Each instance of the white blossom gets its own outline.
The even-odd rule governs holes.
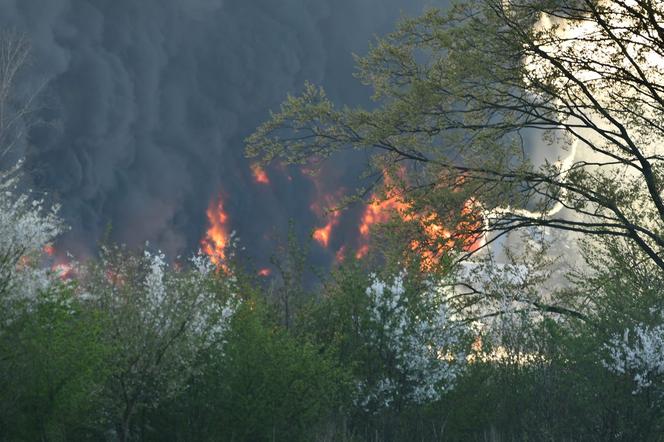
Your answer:
[[[370,385],[364,380],[359,385],[360,396],[355,403],[368,410],[370,406],[387,407],[399,396],[409,402],[420,404],[439,399],[442,393],[452,388],[457,377],[465,362],[465,357],[454,350],[465,328],[449,319],[446,306],[440,294],[433,285],[415,297],[418,306],[417,310],[410,306],[404,282],[405,273],[401,273],[390,282],[385,282],[372,275],[372,283],[365,291],[369,299],[368,316],[373,326],[368,333],[368,339],[375,348],[383,349],[385,359],[393,361],[393,366],[387,367],[386,374]]]
[[[615,373],[622,375],[626,374],[632,377],[636,385],[634,393],[638,393],[644,389],[652,386],[664,373],[664,312],[661,316],[662,323],[652,326],[638,324],[632,330],[626,329],[623,334],[614,336],[605,347],[609,352],[608,360],[603,361],[605,367]]]
[[[128,253],[124,248],[102,248],[101,259],[83,268],[80,276],[81,290],[88,302],[97,303],[106,316],[107,326],[104,331],[104,338],[109,345],[120,348],[113,355],[118,376],[114,376],[108,384],[107,397],[116,407],[117,416],[129,416],[141,409],[157,406],[163,400],[174,396],[186,388],[190,379],[200,373],[203,354],[223,354],[223,346],[234,315],[239,305],[237,284],[226,274],[214,272],[208,258],[199,254],[191,259],[189,267],[181,270],[172,269],[163,253],[146,251],[139,255]]]
[[[9,308],[7,304],[18,300],[36,301],[39,295],[45,292],[54,280],[55,275],[43,268],[41,260],[45,246],[52,242],[63,230],[63,225],[58,215],[58,207],[46,208],[43,201],[33,199],[30,193],[20,193],[17,189],[19,165],[8,171],[0,171],[0,302],[5,304],[3,308]]]

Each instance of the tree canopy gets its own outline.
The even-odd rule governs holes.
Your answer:
[[[321,88],[307,83],[301,95],[291,97],[247,140],[248,154],[269,161],[279,159],[300,163],[316,163],[347,148],[373,152],[372,168],[382,175],[399,172],[406,175],[400,189],[416,210],[458,216],[464,200],[473,210],[461,211],[461,216],[477,216],[483,221],[460,223],[474,233],[489,233],[489,242],[504,233],[533,226],[544,226],[586,234],[625,238],[637,244],[644,256],[662,269],[664,206],[662,198],[662,159],[659,149],[664,136],[664,5],[654,0],[472,0],[454,3],[450,10],[432,9],[419,18],[404,20],[393,34],[378,39],[365,57],[358,57],[358,78],[373,88],[376,109],[336,108]]]

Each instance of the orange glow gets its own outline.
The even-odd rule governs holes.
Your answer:
[[[329,244],[329,241],[332,228],[332,221],[325,226],[321,228],[317,229],[313,232],[313,239],[317,241],[322,247],[327,248]]]
[[[210,228],[206,231],[206,236],[201,242],[202,251],[209,257],[212,263],[224,269],[228,269],[225,264],[226,256],[226,249],[230,242],[230,235],[228,231],[228,216],[224,209],[223,201],[220,197],[217,202],[210,205],[207,211],[207,216]]]
[[[465,203],[460,213],[470,219],[459,223],[458,227],[459,231],[474,232],[478,233],[470,234],[464,238],[463,245],[463,249],[468,252],[475,252],[486,244],[486,236],[481,232],[483,223],[480,215],[477,209],[479,208],[479,203],[473,198],[468,199]]]
[[[115,286],[122,287],[125,283],[125,279],[121,274],[116,271],[112,269],[106,269],[105,271],[105,275],[107,282]]]
[[[258,276],[265,277],[266,277],[270,276],[272,272],[271,269],[267,268],[265,268],[258,271]]]
[[[251,168],[254,179],[255,182],[260,184],[269,185],[270,181],[268,176],[264,169],[258,164],[254,164],[250,166],[252,167]]]
[[[341,263],[345,261],[346,255],[346,246],[344,245],[336,252],[335,257],[335,262],[337,263]]]
[[[404,202],[399,197],[393,196],[382,201],[373,202],[367,206],[363,215],[359,229],[360,233],[364,238],[369,236],[371,226],[377,224],[385,223],[396,213],[400,215],[404,218],[407,217],[406,212],[410,209],[410,205]]]
[[[369,246],[366,244],[364,244],[360,246],[360,247],[357,251],[355,257],[356,255],[356,259],[362,259],[367,255],[369,251]]]
[[[341,211],[334,209],[339,199],[339,195],[323,195],[320,183],[314,181],[318,195],[315,202],[310,205],[310,209],[316,214],[319,219],[327,219],[327,223],[323,226],[316,229],[312,232],[312,237],[321,247],[326,248],[329,246],[334,228],[340,223]]]
[[[423,234],[423,239],[410,241],[410,248],[420,256],[422,270],[432,270],[435,265],[439,263],[444,254],[459,245],[465,252],[472,252],[477,250],[485,244],[483,233],[470,233],[466,232],[480,232],[482,224],[480,216],[475,209],[479,206],[473,198],[465,202],[460,212],[464,220],[458,222],[453,231],[445,227],[438,214],[434,213],[423,213],[413,214],[412,205],[391,189],[388,194],[386,199],[372,202],[365,208],[359,228],[360,242],[355,256],[358,260],[363,258],[369,253],[369,241],[372,226],[385,223],[396,215],[404,222],[417,221]]]
[[[32,264],[32,260],[29,256],[25,255],[24,255],[19,258],[17,263],[16,266],[17,269],[23,269],[31,266]]]
[[[74,278],[75,270],[74,266],[68,263],[61,263],[53,266],[52,271],[57,274],[60,279],[65,280]]]
[[[333,228],[339,223],[340,211],[335,211],[330,214],[330,221],[324,226],[315,230],[312,235],[313,239],[319,243],[322,247],[326,248],[328,247]]]
[[[402,198],[393,191],[390,191],[386,199],[382,200],[375,200],[366,207],[361,219],[359,228],[360,238],[360,244],[355,255],[357,259],[362,259],[369,253],[369,240],[372,226],[385,223],[393,216],[397,214],[405,221],[410,221],[413,217],[407,213],[411,207],[408,203],[404,202]]]

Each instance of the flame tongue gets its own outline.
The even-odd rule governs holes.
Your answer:
[[[314,240],[318,242],[322,247],[327,248],[329,244],[333,228],[336,227],[339,222],[340,215],[340,211],[335,211],[330,214],[330,221],[324,226],[315,230],[314,231],[312,236]]]
[[[230,242],[230,236],[228,226],[228,216],[224,208],[223,201],[220,196],[216,203],[212,203],[207,211],[207,216],[210,228],[206,231],[206,236],[201,242],[202,251],[209,257],[212,263],[226,269],[226,250]]]

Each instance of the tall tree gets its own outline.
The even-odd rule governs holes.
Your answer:
[[[654,0],[467,0],[457,2],[446,12],[434,8],[418,18],[404,20],[393,34],[378,40],[365,57],[358,58],[359,78],[373,88],[377,109],[337,109],[320,88],[307,84],[301,96],[292,96],[248,140],[248,154],[269,161],[277,158],[292,162],[317,163],[331,155],[351,148],[373,152],[372,166],[378,174],[405,176],[400,184],[389,183],[411,202],[412,211],[435,213],[452,225],[467,229],[463,234],[488,234],[489,242],[508,232],[540,225],[585,234],[624,238],[636,244],[645,258],[664,271],[664,202],[662,198],[663,158],[659,151],[664,135],[664,4]]]

